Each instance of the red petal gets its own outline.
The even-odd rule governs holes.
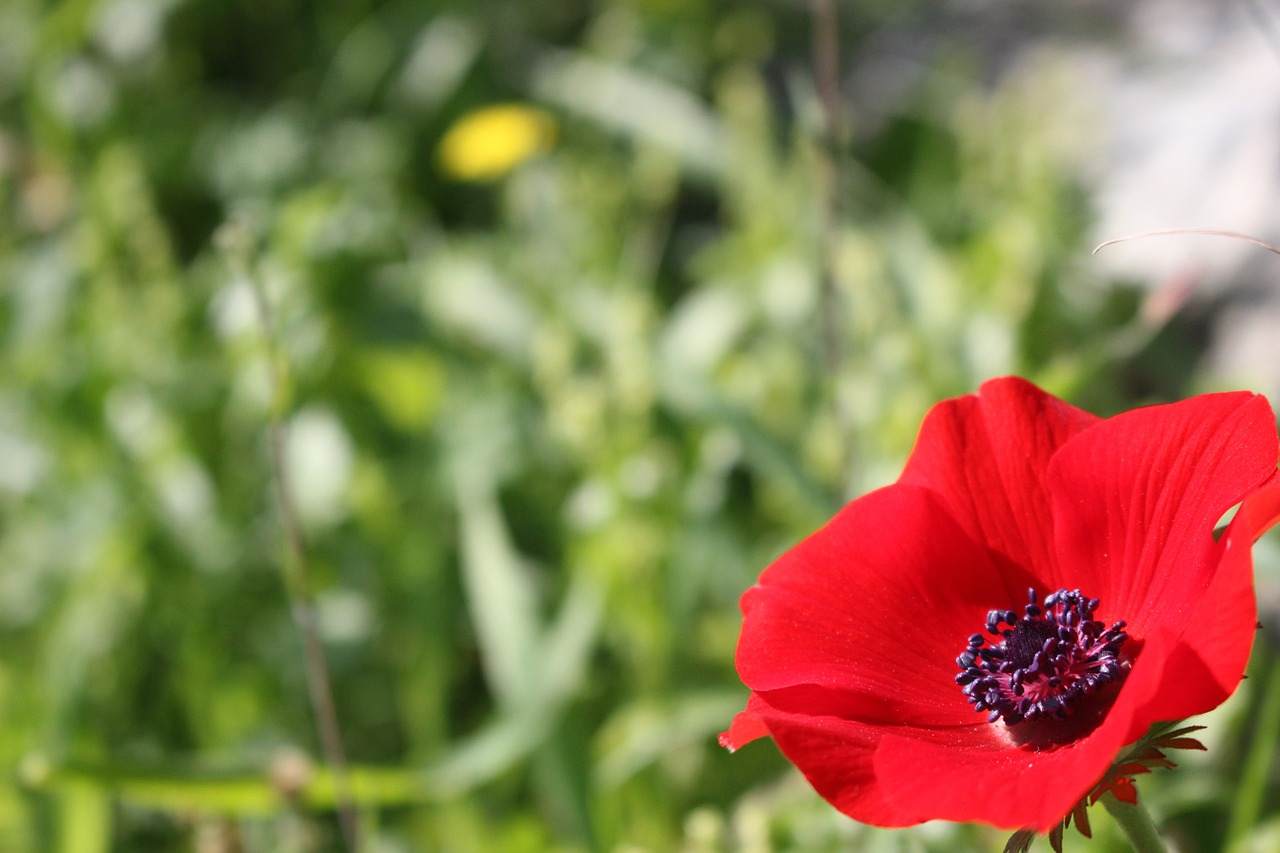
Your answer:
[[[1201,597],[1167,664],[1168,682],[1143,717],[1152,721],[1184,718],[1213,709],[1233,693],[1244,675],[1254,640],[1257,614],[1253,584],[1252,543],[1280,517],[1280,487],[1269,486],[1248,498],[1217,545],[1218,569]]]
[[[829,717],[766,713],[769,727],[780,750],[805,776],[817,792],[843,813],[867,824],[890,827],[910,826],[932,818],[927,802],[903,804],[890,802],[874,771],[873,758],[876,746],[884,731],[882,727]]]
[[[1064,748],[1040,753],[1011,749],[984,754],[979,751],[954,749],[942,744],[892,736],[885,738],[875,760],[875,771],[896,805],[914,804],[927,810],[927,817],[966,822],[975,821],[1011,829],[1030,826],[1044,833],[1061,822],[1077,802],[1093,787],[1123,743],[1123,733],[1098,731],[1091,737]]]
[[[1171,638],[1162,632],[1148,641],[1102,724],[1090,734],[1063,747],[1036,751],[998,744],[976,749],[971,739],[951,738],[944,733],[930,739],[886,733],[874,757],[875,775],[893,804],[905,810],[927,808],[928,817],[964,822],[975,821],[1008,828],[1031,827],[1043,832],[1058,824],[1097,783],[1129,739],[1134,710],[1147,704],[1162,681],[1164,660]],[[996,726],[984,726],[991,732],[1002,731]]]
[[[1083,432],[1063,446],[1050,465],[1049,475],[1062,584],[1101,598],[1100,620],[1127,619],[1131,633],[1140,638],[1153,624],[1164,624],[1181,634],[1217,566],[1212,530],[1224,511],[1269,478],[1276,468],[1278,446],[1274,415],[1264,398],[1243,393],[1204,395],[1183,402],[1129,411]]]
[[[762,718],[753,709],[759,705],[757,698],[753,695],[748,701],[747,709],[735,715],[729,730],[720,734],[718,740],[720,746],[733,752],[750,742],[762,737],[768,736],[770,733]]]
[[[1249,541],[1256,541],[1280,520],[1280,471],[1275,471],[1265,485],[1243,502],[1232,523],[1232,527],[1239,526],[1241,537],[1251,537]]]
[[[849,503],[830,523],[777,560],[743,597],[744,622],[736,662],[743,681],[776,707],[869,722],[881,721],[898,725],[970,725],[977,717],[953,679],[959,671],[955,662],[969,635],[981,629],[989,608],[1015,606],[1024,599],[1029,580],[1019,572],[997,570],[984,550],[966,536],[930,491],[895,484]]]
[[[952,514],[975,541],[982,542],[1007,563],[1025,568],[1041,579],[1051,577],[1056,557],[1052,542],[1051,510],[1045,480],[1050,458],[1069,439],[1100,420],[1095,416],[1073,407],[1017,377],[985,382],[979,393],[939,403],[927,416],[912,454],[899,482],[924,486],[940,493]]]

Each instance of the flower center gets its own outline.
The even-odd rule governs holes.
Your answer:
[[[1068,717],[1079,700],[1107,684],[1123,679],[1129,664],[1119,658],[1119,649],[1129,638],[1122,620],[1108,628],[1092,617],[1100,602],[1064,588],[1046,596],[1039,606],[1035,589],[1030,589],[1022,618],[1013,610],[991,610],[986,618],[986,632],[999,639],[988,645],[982,633],[969,636],[967,649],[955,660],[962,671],[955,677],[975,710],[988,712],[988,720],[993,723],[1002,718],[1009,727],[1024,721]]]

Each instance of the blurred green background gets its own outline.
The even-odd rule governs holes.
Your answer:
[[[4,851],[331,851],[343,849],[281,565],[285,554],[267,434],[273,416],[284,420],[293,497],[310,547],[309,569],[367,851],[906,851],[999,850],[1005,833],[939,824],[895,833],[859,827],[825,805],[765,742],[729,756],[714,741],[746,698],[733,670],[739,596],[766,564],[850,497],[894,479],[926,408],[998,374],[1019,373],[1100,414],[1231,383],[1199,369],[1206,305],[1169,310],[1137,288],[1100,280],[1087,256],[1091,203],[1077,176],[1089,106],[1051,59],[996,76],[981,44],[940,35],[905,74],[866,58],[886,33],[930,26],[932,3],[866,3],[839,8],[840,111],[822,109],[808,4],[714,0],[305,2],[301,0],[3,0],[0,15],[0,848]],[[1198,771],[1142,781],[1158,816],[1193,848],[1272,849],[1270,763],[1280,699],[1263,653],[1246,688],[1220,713]],[[1099,809],[1093,850],[1124,849]],[[888,91],[874,109],[858,100],[863,83]],[[255,290],[272,306],[269,330],[258,321]]]

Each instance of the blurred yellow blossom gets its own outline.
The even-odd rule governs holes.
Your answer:
[[[439,163],[446,174],[462,180],[489,181],[499,178],[521,163],[550,149],[554,141],[556,128],[553,117],[545,110],[512,103],[493,105],[468,113],[452,125],[441,140],[438,150]]]

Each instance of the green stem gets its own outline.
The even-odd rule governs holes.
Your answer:
[[[1117,799],[1110,791],[1100,799],[1105,808],[1121,828],[1132,845],[1134,853],[1167,853],[1167,849],[1159,834],[1151,817],[1141,803],[1130,805]]]

